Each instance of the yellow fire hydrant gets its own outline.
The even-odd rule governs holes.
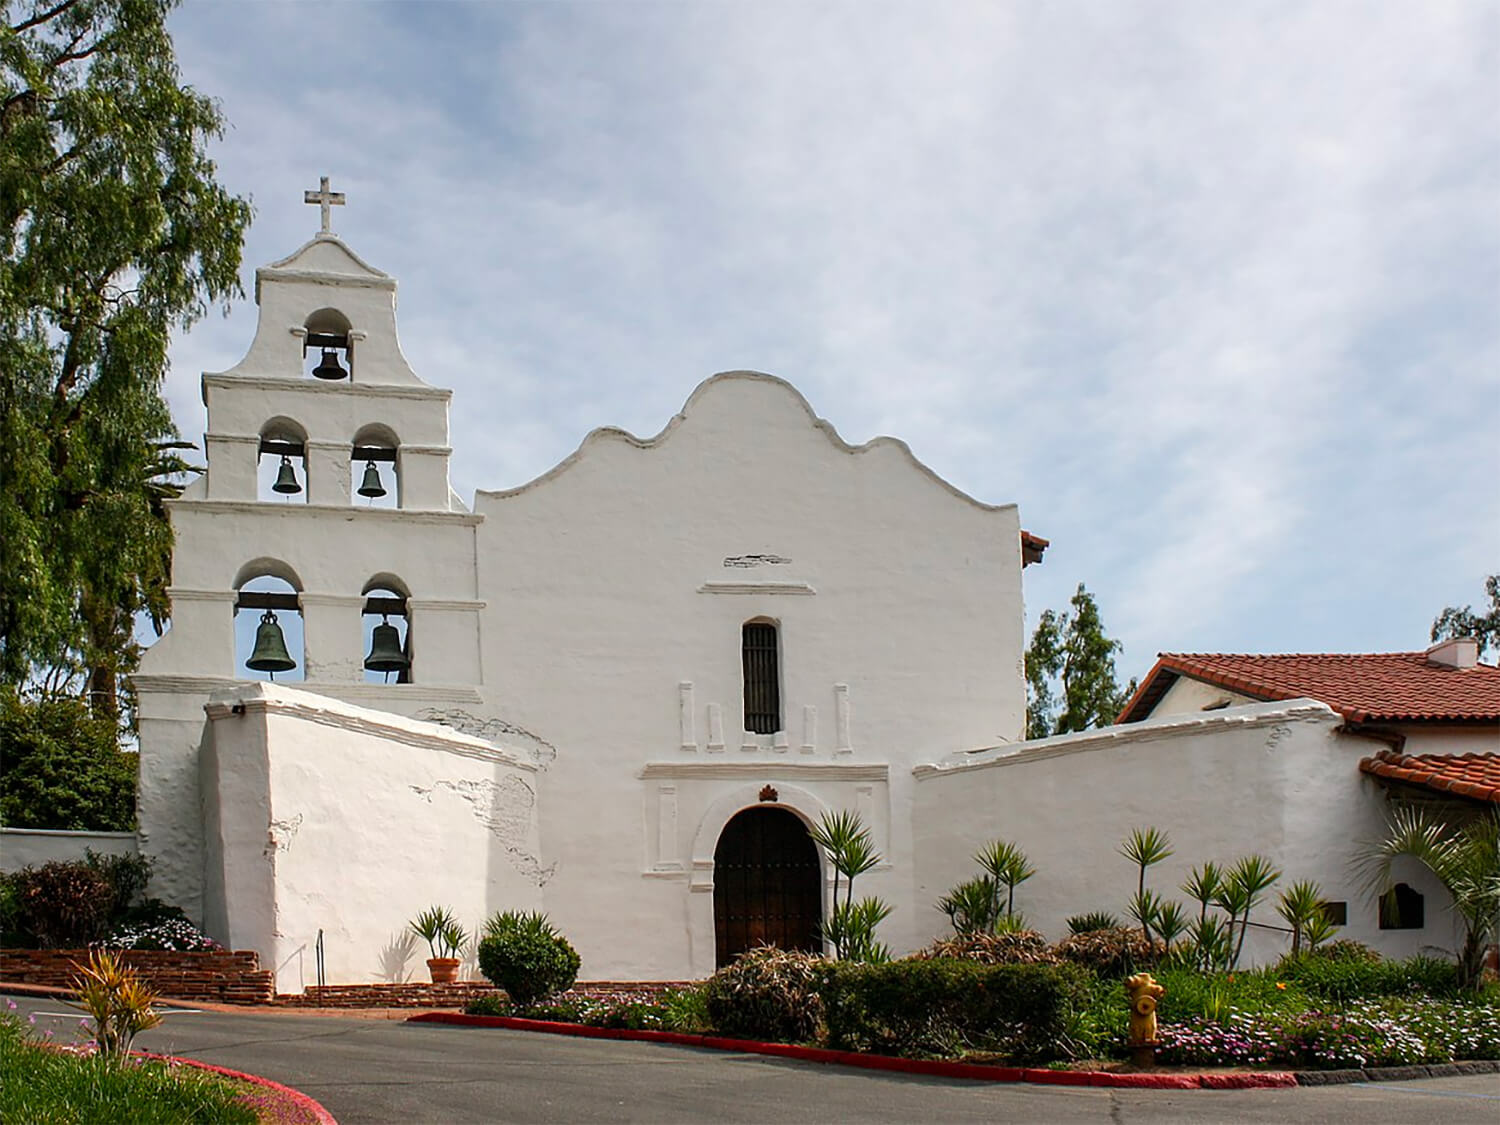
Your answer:
[[[1130,977],[1124,982],[1129,1002],[1129,1045],[1133,1064],[1142,1068],[1154,1066],[1158,1032],[1156,1012],[1158,1001],[1166,992],[1149,973],[1141,972]]]

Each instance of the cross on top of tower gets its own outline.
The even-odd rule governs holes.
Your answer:
[[[330,192],[329,187],[329,176],[321,176],[319,191],[305,190],[303,201],[307,204],[318,204],[321,209],[321,233],[331,233],[330,218],[330,207],[336,205],[345,205],[345,194],[341,192]]]

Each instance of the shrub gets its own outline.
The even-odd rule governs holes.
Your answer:
[[[128,831],[134,828],[138,755],[119,750],[119,730],[112,721],[92,717],[84,700],[67,697],[24,699],[10,686],[0,687],[0,743],[6,750],[0,757],[0,823],[12,827],[96,831]]]
[[[907,959],[883,965],[833,964],[823,979],[822,996],[831,1047],[905,1056],[959,1056],[972,1051],[995,1052],[1018,1061],[1054,1057],[1062,1053],[1062,1041],[1070,1015],[1085,995],[1086,976],[1073,967],[1045,965],[987,965],[951,959]]]
[[[132,969],[126,966],[114,955],[103,950],[95,950],[74,981],[79,1004],[89,1015],[98,1052],[104,1056],[122,1058],[129,1053],[132,1041],[138,1033],[158,1025],[163,1017],[153,1008],[157,996]]]
[[[223,948],[185,919],[170,919],[152,923],[123,925],[115,929],[102,943],[105,947],[124,950],[205,952]]]
[[[1054,947],[1054,952],[1063,960],[1090,968],[1102,977],[1121,978],[1141,969],[1152,967],[1166,951],[1160,940],[1148,940],[1137,930],[1120,927],[1111,929],[1072,934]]]
[[[110,883],[113,896],[110,912],[111,924],[120,922],[143,895],[149,882],[154,864],[150,858],[135,853],[120,855],[101,854],[86,848],[84,863],[99,873]]]
[[[823,1020],[823,1005],[819,990],[831,962],[819,955],[762,946],[740,955],[732,964],[721,969],[705,982],[703,993],[709,1021],[717,1031],[732,1037],[778,1042],[804,1042],[816,1039]]]
[[[109,879],[87,863],[54,861],[39,867],[28,867],[10,876],[16,899],[17,928],[35,938],[43,948],[77,948],[98,940],[107,931],[115,901],[115,890]]]
[[[480,996],[469,1000],[464,1009],[465,1014],[481,1016],[511,1016],[513,1009],[510,999],[496,994],[489,994]]]
[[[544,998],[569,988],[575,981],[581,961],[573,947],[551,924],[543,914],[507,912],[494,916],[486,922],[478,951],[479,968],[489,980],[504,990],[518,1007],[525,1008]]]
[[[971,932],[958,934],[952,938],[939,940],[912,956],[921,959],[934,959],[943,958],[972,961],[983,964],[1057,964],[1062,959],[1049,948],[1043,935],[1036,930],[1020,930],[1012,932],[996,933]]]
[[[1120,928],[1120,920],[1114,915],[1106,911],[1095,911],[1080,915],[1069,917],[1066,921],[1070,934],[1090,933],[1096,931]]]
[[[1340,939],[1320,946],[1317,950],[1309,952],[1309,956],[1315,956],[1327,959],[1340,960],[1361,960],[1371,962],[1381,961],[1381,954],[1355,939]]]
[[[1443,996],[1452,994],[1458,990],[1458,970],[1454,963],[1420,955],[1397,961],[1371,960],[1359,955],[1330,957],[1320,951],[1285,957],[1278,963],[1277,971],[1284,979],[1295,982],[1308,993],[1339,1004],[1346,1004],[1359,999],[1387,996]]]

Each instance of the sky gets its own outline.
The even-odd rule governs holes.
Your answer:
[[[255,204],[242,273],[247,297],[174,342],[168,392],[180,429],[195,440],[205,427],[198,378],[238,362],[254,334],[253,269],[290,253],[318,229],[318,209],[301,203],[323,174],[348,196],[332,227],[363,259],[398,278],[402,349],[420,378],[453,391],[452,476],[459,495],[515,486],[548,471],[598,425],[655,435],[708,375],[747,368],[788,378],[849,442],[894,434],[946,480],[986,503],[1019,503],[1023,526],[1053,545],[1024,575],[1029,624],[1084,582],[1096,596],[1125,675],[1144,675],[1159,651],[1285,652],[1421,650],[1442,606],[1482,602],[1484,575],[1500,571],[1500,6],[1492,2],[1355,3],[763,2],[185,2],[170,20],[185,81],[219,100],[230,127],[213,149],[222,183]]]

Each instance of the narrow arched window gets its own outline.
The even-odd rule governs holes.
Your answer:
[[[365,585],[362,619],[366,655],[363,663],[365,683],[412,683],[411,632],[407,590],[403,584],[389,575],[380,575]]]
[[[398,468],[398,452],[399,442],[394,432],[388,427],[377,424],[363,427],[355,436],[351,456],[351,502],[363,506],[395,508],[400,506],[400,484]]]
[[[262,428],[258,450],[257,473],[257,498],[262,501],[275,501],[307,504],[306,434],[299,425],[286,418],[276,418]]]
[[[295,681],[305,680],[304,633],[300,596],[292,582],[275,574],[263,572],[257,576],[239,582],[234,609],[235,621],[236,674],[243,678]]]
[[[1381,930],[1398,929],[1422,929],[1425,925],[1424,896],[1406,883],[1397,883],[1379,899],[1378,925]]]
[[[778,628],[775,623],[764,621],[750,621],[742,626],[742,648],[744,715],[744,730],[760,734],[772,734],[782,729],[779,684]]]

